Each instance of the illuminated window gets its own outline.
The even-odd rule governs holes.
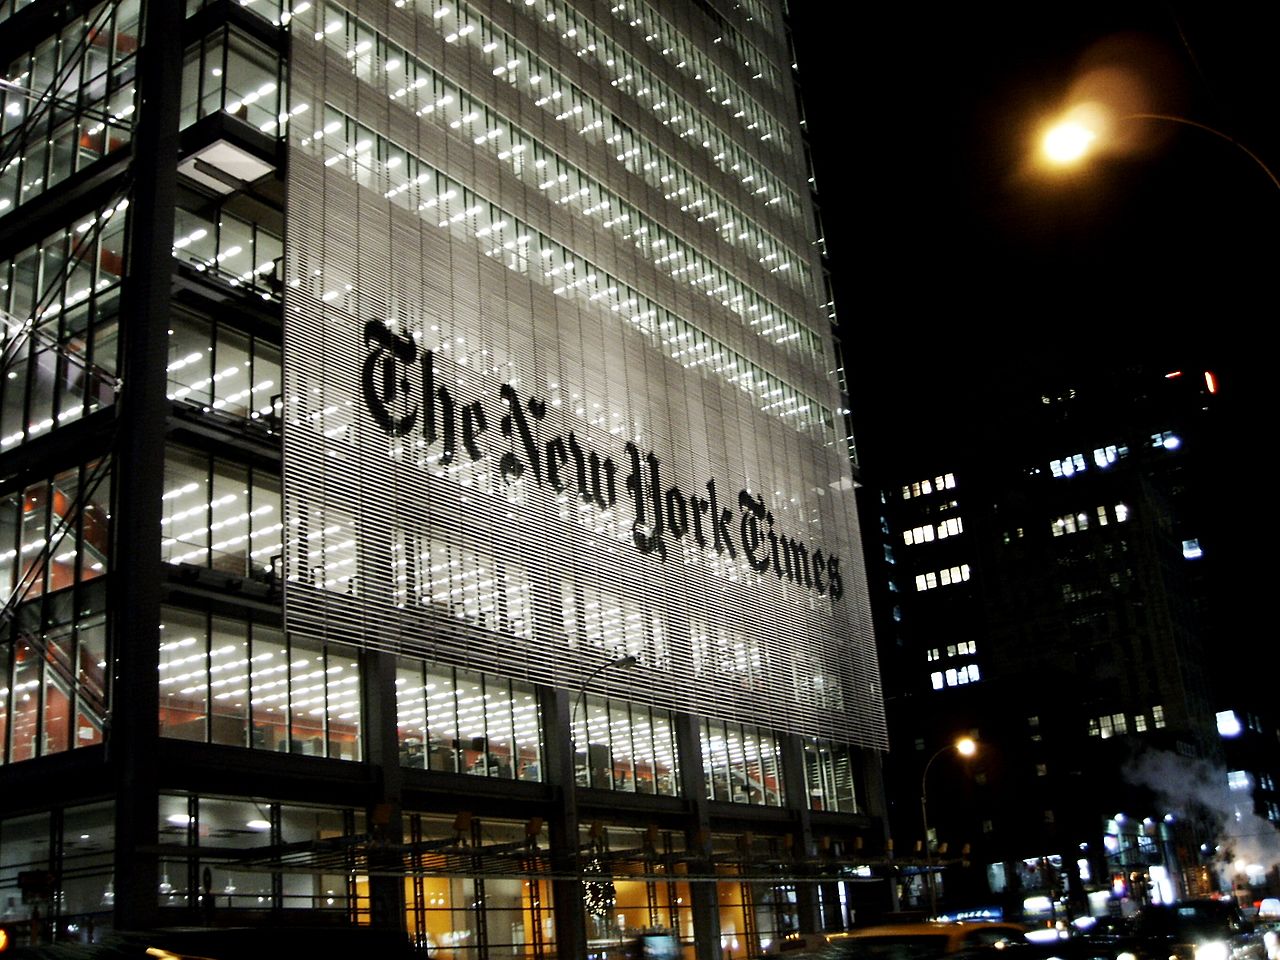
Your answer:
[[[940,672],[935,672],[930,674],[932,689],[937,690],[943,689],[944,685],[944,675]]]
[[[160,693],[159,725],[161,736],[280,752],[354,760],[362,758],[360,673],[354,649],[287,638],[280,630],[241,620],[166,607],[161,632],[159,681]]]
[[[785,792],[782,780],[779,744],[775,736],[751,725],[704,720],[700,731],[703,763],[708,799],[767,806],[782,806],[785,802]]]
[[[1104,468],[1116,462],[1119,456],[1125,455],[1120,451],[1123,450],[1127,454],[1127,449],[1123,448],[1119,448],[1115,445],[1110,445],[1103,447],[1094,449],[1093,454],[1094,463],[1099,467]]]
[[[1243,731],[1243,727],[1238,716],[1234,710],[1227,710],[1216,713],[1216,724],[1219,735],[1225,738],[1232,738],[1240,736]]]
[[[1125,522],[1129,519],[1130,513],[1129,507],[1123,503],[1117,503],[1114,508],[1115,518],[1117,522]]]
[[[1134,720],[1135,732],[1141,733],[1147,731],[1148,726],[1145,714],[1136,714]]]
[[[937,529],[937,535],[938,539],[942,539],[959,534],[963,529],[962,520],[959,516],[945,520],[938,524]]]
[[[1116,735],[1127,734],[1127,724],[1125,715],[1122,713],[1112,714],[1112,720]]]
[[[939,654],[939,650],[936,648],[932,648],[927,651],[927,660],[933,662],[931,661],[936,661],[940,658]]]
[[[1050,469],[1053,476],[1059,478],[1072,476],[1087,469],[1087,462],[1083,453],[1076,453],[1058,460],[1050,461]]]
[[[164,506],[162,525],[161,559],[170,564],[210,568],[231,575],[266,581],[274,570],[275,559],[283,553],[280,479],[272,473],[235,464],[194,451],[171,447],[166,456]]]
[[[947,473],[933,478],[919,481],[903,487],[902,491],[903,499],[910,499],[931,494],[946,489],[954,489],[957,484],[953,473]],[[954,507],[956,503],[952,502],[943,506]]]
[[[1157,729],[1163,729],[1166,725],[1164,710],[1162,705],[1156,705],[1152,707],[1152,718],[1154,725]]]
[[[1251,787],[1251,779],[1247,771],[1239,770],[1229,771],[1227,775],[1227,782],[1229,790],[1238,791],[1249,790]]]
[[[401,765],[423,769],[532,781],[542,781],[540,723],[540,710],[535,688],[530,684],[498,677],[469,673],[447,666],[402,658],[396,663],[397,729]]]
[[[1182,554],[1185,559],[1197,559],[1203,556],[1203,552],[1200,545],[1198,538],[1195,538],[1182,541]]]
[[[1151,446],[1158,449],[1175,450],[1181,446],[1181,440],[1179,436],[1171,431],[1164,431],[1151,434]]]
[[[1112,718],[1109,714],[1098,718],[1100,735],[1102,739],[1110,738],[1114,733]]]
[[[910,545],[931,542],[935,539],[934,532],[934,527],[931,525],[925,525],[905,531],[903,535],[905,544]]]
[[[859,811],[856,792],[854,773],[856,764],[852,749],[845,745],[805,738],[804,743],[805,767],[810,809],[854,813]]]

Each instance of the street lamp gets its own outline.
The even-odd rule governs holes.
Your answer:
[[[614,668],[628,668],[636,666],[639,662],[637,657],[633,655],[625,655],[611,660],[599,665],[584,679],[580,685],[571,716],[571,729],[576,755],[577,741],[577,733],[576,720],[579,709],[584,701],[588,686],[598,676],[605,671]],[[590,752],[588,743],[588,762]]]
[[[964,757],[972,757],[977,751],[977,742],[969,737],[963,737],[941,748],[933,754],[925,764],[921,777],[921,812],[924,835],[924,844],[926,875],[926,882],[929,904],[929,918],[932,919],[936,914],[936,887],[929,841],[929,832],[927,808],[927,775],[934,762],[952,749]]]
[[[1229,143],[1245,153],[1265,174],[1273,186],[1280,190],[1280,179],[1252,149],[1228,134],[1207,124],[1174,114],[1135,112],[1117,116],[1098,103],[1088,102],[1071,107],[1059,121],[1047,128],[1041,137],[1040,152],[1053,167],[1065,167],[1075,165],[1095,150],[1112,148],[1110,137],[1114,124],[1135,121],[1151,121],[1176,124],[1200,130]]]

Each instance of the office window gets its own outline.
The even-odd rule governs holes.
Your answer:
[[[1229,789],[1233,791],[1243,791],[1251,789],[1251,779],[1247,771],[1239,770],[1228,771],[1227,778],[1227,784]]]
[[[780,751],[776,737],[760,728],[742,724],[703,720],[700,733],[708,799],[767,806],[783,806],[785,801],[780,764]]]
[[[166,454],[162,558],[167,563],[210,568],[229,575],[266,580],[276,568],[276,560],[282,553],[283,528],[278,475],[233,463],[195,451],[170,445]]]
[[[16,608],[10,627],[0,639],[0,765],[101,743],[108,714],[106,588],[104,579],[40,595]]]
[[[1163,705],[1154,705],[1151,710],[1154,726],[1158,729],[1164,728],[1166,724]]]
[[[354,649],[287,638],[276,628],[174,607],[163,609],[160,652],[160,728],[161,736],[272,751],[354,760],[362,759],[359,665]]]
[[[5,65],[5,83],[0,86],[0,210],[0,214],[34,198],[108,154],[126,148],[131,140],[135,108],[134,87],[139,28],[139,0],[102,3],[63,27],[56,34],[41,39],[35,48]]]
[[[207,868],[219,911],[279,909],[318,911],[333,918],[353,916],[368,917],[369,905],[366,885],[349,884],[349,874],[338,864],[317,864],[310,870],[242,870],[229,863],[228,849],[240,849],[262,854],[274,844],[333,844],[345,848],[369,836],[363,810],[188,794],[161,794],[158,826],[161,845],[171,852],[161,864],[161,879],[157,896],[161,906],[197,909],[202,895],[201,873]]]
[[[396,677],[397,723],[401,765],[414,768],[527,781],[542,781],[541,712],[536,689],[531,684],[499,677],[469,673],[450,667],[399,657]]]
[[[280,411],[279,397],[282,391],[279,347],[221,322],[176,312],[169,321],[168,398],[180,402],[192,410],[249,420],[260,421],[272,426]]]
[[[581,786],[625,792],[677,796],[680,792],[678,758],[676,750],[674,713],[663,709],[590,695],[575,703],[572,716],[576,782]]]
[[[0,451],[79,419],[115,401],[120,283],[124,268],[127,200],[120,200],[18,252],[10,261],[0,261],[0,308],[20,323],[31,320],[32,326],[11,336],[6,346],[4,376],[0,378]]]
[[[187,48],[182,79],[181,125],[184,129],[206,116],[223,112],[273,136],[282,131],[290,116],[283,108],[288,102],[284,67],[275,53],[235,28],[225,26]]]
[[[855,759],[853,751],[847,746],[819,740],[805,738],[804,744],[805,770],[810,809],[854,813],[859,811],[854,775]]]

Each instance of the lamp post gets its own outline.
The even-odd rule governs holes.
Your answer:
[[[967,757],[973,756],[977,748],[976,742],[971,737],[964,737],[937,750],[927,761],[921,774],[921,812],[924,837],[925,867],[930,919],[936,915],[936,889],[931,850],[929,842],[929,832],[927,806],[927,778],[930,768],[937,759],[953,749],[962,756]]]
[[[1112,115],[1098,104],[1083,104],[1067,112],[1064,118],[1047,129],[1041,138],[1041,152],[1052,165],[1061,167],[1074,165],[1095,149],[1107,146],[1106,135],[1112,125]],[[1280,179],[1255,152],[1242,142],[1222,131],[1207,124],[1174,114],[1138,112],[1126,114],[1114,119],[1119,123],[1142,120],[1171,123],[1200,130],[1229,143],[1243,152],[1260,168],[1274,187],[1280,191]]]
[[[616,667],[629,668],[638,664],[638,658],[633,655],[625,655],[611,660],[599,665],[583,680],[579,687],[578,694],[575,700],[571,718],[571,732],[576,754],[577,738],[576,719],[580,708],[585,698],[588,686],[598,676],[605,671]],[[588,763],[589,761],[589,743],[588,745]]]

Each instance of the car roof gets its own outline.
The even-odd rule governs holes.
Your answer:
[[[955,939],[962,937],[968,932],[978,930],[994,930],[1014,932],[1025,932],[1028,928],[1021,924],[1004,921],[926,921],[918,922],[887,924],[860,928],[846,932],[828,935],[833,942],[839,940],[897,936],[916,937],[934,936]]]

